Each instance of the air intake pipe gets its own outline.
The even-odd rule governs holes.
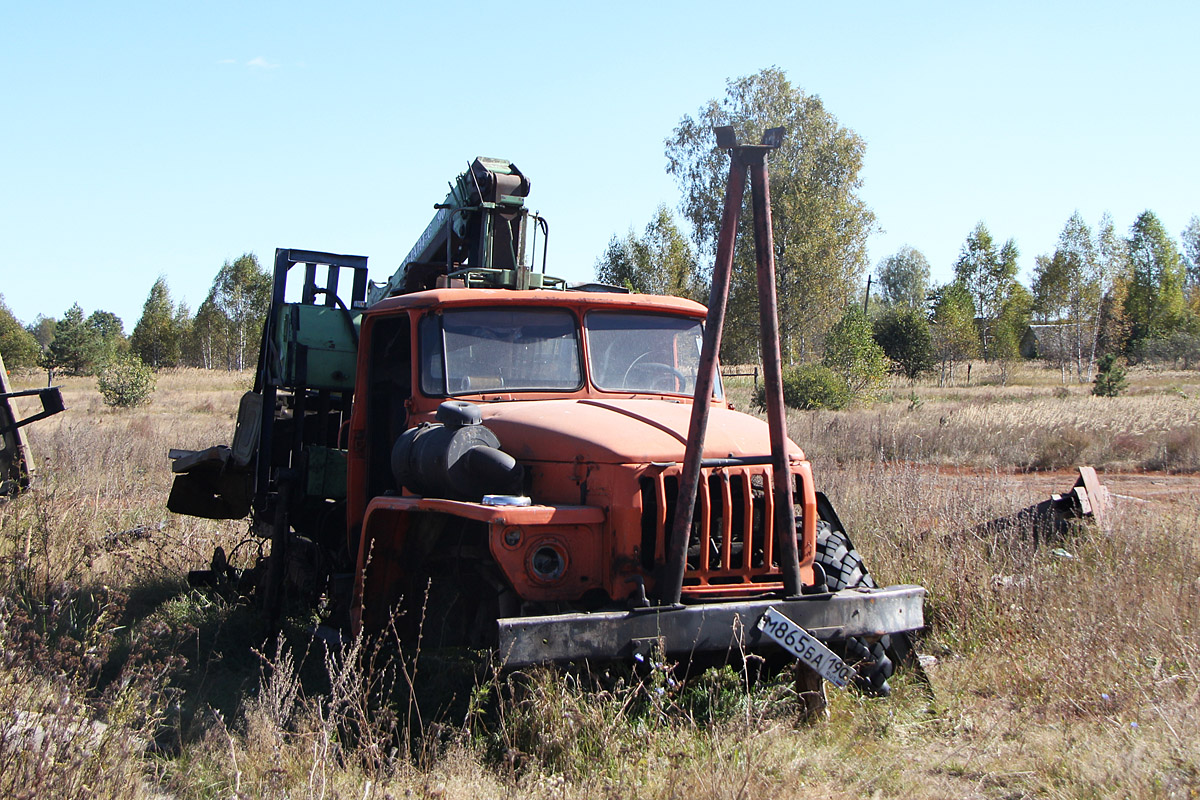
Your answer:
[[[479,406],[461,401],[447,401],[440,405],[436,414],[437,423],[424,423],[408,430],[397,439],[391,454],[391,467],[397,485],[422,496],[471,501],[478,501],[486,494],[520,494],[523,478],[523,469],[514,458],[501,450],[499,440],[493,432],[483,425]]]

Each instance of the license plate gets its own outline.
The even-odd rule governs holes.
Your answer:
[[[821,642],[787,617],[779,613],[773,608],[769,608],[758,621],[758,628],[771,638],[828,681],[841,688],[846,687],[854,677],[854,670]]]

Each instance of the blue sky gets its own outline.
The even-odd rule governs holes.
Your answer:
[[[279,246],[368,255],[377,281],[389,275],[423,229],[451,179],[477,154],[512,159],[532,180],[531,206],[550,219],[550,273],[585,281],[612,234],[643,228],[660,202],[676,207],[679,191],[664,170],[663,141],[682,117],[723,92],[725,80],[775,64],[867,141],[862,193],[882,229],[869,243],[872,265],[907,243],[926,253],[937,280],[946,280],[965,237],[981,219],[999,240],[1015,238],[1026,275],[1076,209],[1093,225],[1106,210],[1123,232],[1143,209],[1153,209],[1176,237],[1200,206],[1196,92],[1200,6],[1193,3],[797,3],[738,8],[728,3],[303,3],[82,3],[0,2],[0,292],[20,320],[59,315],[72,304],[115,312],[130,331],[158,274],[195,311],[222,262],[252,251],[267,265]]]

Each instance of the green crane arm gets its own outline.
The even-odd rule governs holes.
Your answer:
[[[523,201],[530,191],[530,181],[511,161],[479,157],[450,184],[450,191],[443,202],[435,206],[436,213],[397,270],[386,283],[372,285],[369,298],[371,304],[387,297],[431,287],[438,277],[463,268],[486,270],[516,270],[524,268],[525,232],[528,213]]]

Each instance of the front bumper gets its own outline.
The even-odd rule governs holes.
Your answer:
[[[716,602],[670,608],[653,608],[612,612],[578,613],[499,619],[499,652],[504,667],[519,667],[539,663],[595,659],[627,659],[657,643],[668,656],[757,649],[774,644],[756,628],[758,619],[771,607],[822,640],[835,640],[850,637],[874,637],[922,628],[924,588],[910,584],[871,589],[850,589],[828,594],[792,599]]]

